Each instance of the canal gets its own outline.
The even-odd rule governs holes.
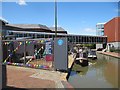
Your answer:
[[[107,56],[102,54],[98,54],[97,52],[97,60],[93,60],[95,61],[91,60],[89,63],[89,66],[85,67],[83,67],[78,64],[74,63],[72,70],[69,77],[68,82],[75,88],[117,88],[118,86],[118,58],[113,58],[115,57]]]

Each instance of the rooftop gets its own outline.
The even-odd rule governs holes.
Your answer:
[[[102,25],[100,24],[104,25],[106,22],[102,23],[97,23],[97,25]]]
[[[39,32],[45,32],[54,33],[55,31],[55,27],[47,27],[46,25],[38,24],[11,24],[7,22],[2,19],[0,19],[0,20],[2,23],[2,28],[6,30],[10,30],[19,31],[26,31]],[[60,33],[67,34],[67,30],[66,32],[62,27],[58,27],[57,29],[57,33]]]
[[[66,31],[61,27],[57,27],[57,31]],[[49,27],[50,30],[55,31],[55,27]]]
[[[6,24],[9,26],[16,27],[24,29],[45,29],[49,30],[49,28],[47,26],[39,24]]]
[[[0,18],[0,22],[2,22],[6,24],[8,24],[8,21],[5,19],[1,17]]]

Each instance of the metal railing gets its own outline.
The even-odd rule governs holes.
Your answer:
[[[52,39],[25,39],[23,40],[2,40],[3,52],[3,64],[8,64],[18,66],[23,66],[35,68],[46,69],[51,69],[53,65],[52,66],[53,62],[53,43]]]

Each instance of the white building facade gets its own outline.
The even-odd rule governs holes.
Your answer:
[[[104,36],[104,24],[106,23],[97,23],[96,28],[96,35],[99,36]]]
[[[104,36],[104,24],[106,23],[97,23],[96,26],[96,35],[99,36]],[[103,48],[103,44],[96,44],[96,49]]]

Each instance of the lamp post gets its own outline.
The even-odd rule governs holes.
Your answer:
[[[55,0],[55,37],[57,37],[57,0]]]

